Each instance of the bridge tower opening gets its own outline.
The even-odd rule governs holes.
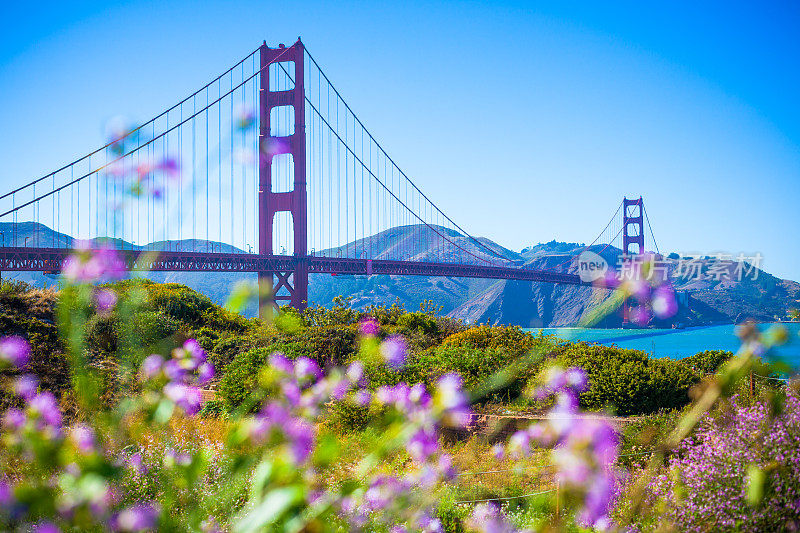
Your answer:
[[[276,214],[284,212],[290,213],[294,245],[292,259],[292,271],[262,271],[258,273],[261,287],[260,310],[285,302],[297,309],[305,309],[308,300],[307,213],[306,137],[304,77],[304,44],[299,40],[289,47],[269,48],[265,41],[260,48],[259,152],[259,182],[258,201],[259,223],[259,255],[273,255],[273,234]],[[291,190],[273,190],[273,167],[276,157],[289,154],[292,161],[293,184]],[[286,90],[271,90],[276,84],[270,84],[270,66],[274,63],[294,63],[294,86]],[[293,110],[294,125],[292,133],[274,132],[271,124],[272,110],[282,106],[291,106]]]

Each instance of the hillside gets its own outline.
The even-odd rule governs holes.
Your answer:
[[[424,300],[432,300],[447,315],[471,323],[484,322],[520,325],[524,327],[555,327],[576,325],[588,307],[601,301],[609,295],[608,290],[532,282],[434,277],[311,275],[310,280],[310,303],[329,307],[336,296],[345,295],[352,298],[351,305],[358,308],[371,304],[389,305],[399,301],[406,309],[415,310]],[[669,322],[657,325],[667,327],[672,323],[691,325],[740,322],[748,318],[766,322],[785,318],[787,311],[800,306],[800,283],[777,278],[759,269],[757,275],[738,280],[734,274],[735,262],[706,258],[700,259],[703,271],[727,269],[733,279],[694,279],[685,273],[681,275],[677,272],[679,259],[665,259],[672,273],[671,279],[676,289],[689,291],[688,306]],[[437,240],[431,229],[418,225],[393,228],[339,248],[317,252],[327,256],[357,256],[356,250],[370,249],[375,258],[393,257],[393,247],[400,246],[416,260],[431,260],[437,255],[433,245]],[[552,241],[514,252],[482,237],[482,243],[515,263],[533,268],[577,272],[569,259],[583,249],[582,245]],[[143,276],[157,282],[171,282],[184,284],[209,296],[216,303],[224,303],[232,286],[242,280],[255,280],[255,274],[176,272],[152,272]],[[38,242],[42,245],[68,246],[73,239],[36,223],[0,224],[0,237],[3,241]],[[188,240],[157,242],[144,246],[123,243],[128,249],[217,250],[236,252],[242,251],[224,243]],[[6,273],[3,278],[23,280],[38,286],[54,286],[58,278],[32,272]],[[613,247],[597,245],[589,249],[600,254],[611,265],[615,265],[621,251]],[[476,254],[481,248],[469,239],[438,227],[438,232],[445,232],[466,250]],[[621,316],[609,316],[600,326],[617,327],[621,322]],[[250,317],[256,313],[255,305],[246,311]]]

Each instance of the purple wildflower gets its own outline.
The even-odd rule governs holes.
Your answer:
[[[159,512],[155,505],[148,503],[132,506],[120,512],[113,517],[110,524],[112,530],[123,532],[141,532],[155,529],[158,523],[159,516]]]
[[[108,246],[92,249],[90,243],[86,241],[78,241],[74,252],[63,261],[62,268],[62,275],[69,281],[75,283],[94,283],[102,281],[111,281],[124,278],[127,272],[126,266],[119,251]]]
[[[32,533],[59,533],[60,529],[53,523],[48,521],[44,521],[36,524],[31,528]]]
[[[359,331],[362,336],[369,337],[373,337],[378,335],[380,327],[378,323],[375,319],[370,316],[365,316],[360,320],[359,325]]]
[[[96,448],[96,439],[94,431],[88,426],[84,424],[76,424],[71,428],[70,435],[72,441],[79,452],[83,454],[89,454],[94,452]]]
[[[471,530],[483,533],[513,533],[515,530],[504,518],[498,507],[492,503],[480,503],[474,509],[467,521],[467,525]]]
[[[394,335],[381,342],[380,351],[388,367],[394,369],[399,369],[404,365],[407,355],[407,349],[405,339],[400,336]]]
[[[3,419],[3,426],[10,430],[18,430],[22,428],[27,420],[24,412],[19,409],[15,408],[9,408],[5,413]]]
[[[192,458],[190,454],[183,452],[178,452],[171,448],[166,450],[164,458],[164,464],[169,467],[176,465],[181,466],[188,466],[192,463]]]
[[[9,483],[4,480],[0,480],[0,508],[9,509],[15,500],[13,492],[13,487]]]
[[[36,395],[29,403],[29,409],[42,420],[45,424],[54,428],[60,428],[62,419],[61,414],[54,396],[49,391],[45,391]]]
[[[30,374],[24,374],[16,379],[13,386],[15,394],[28,401],[34,398],[37,392],[38,386],[38,381],[36,377]]]
[[[201,409],[202,401],[201,392],[199,388],[181,383],[171,382],[164,386],[164,394],[185,412],[189,417],[195,414]]]
[[[444,421],[449,424],[459,427],[465,427],[471,422],[471,412],[469,408],[469,402],[462,389],[463,382],[460,376],[451,372],[442,376],[438,381],[435,402],[442,411]]]
[[[152,354],[143,361],[141,368],[141,372],[146,379],[151,379],[157,376],[161,370],[164,364],[164,360],[162,356],[157,354]]]
[[[215,371],[213,366],[208,363],[202,363],[198,369],[197,374],[197,381],[199,385],[204,385],[208,383],[212,380],[215,375]]]
[[[117,295],[113,290],[105,289],[100,289],[95,292],[94,297],[96,309],[100,315],[109,315],[117,303]]]
[[[301,382],[309,380],[314,382],[322,378],[323,374],[317,363],[308,357],[303,356],[298,358],[295,363],[294,368],[296,378]]]
[[[135,452],[128,457],[127,462],[128,466],[138,475],[144,475],[147,471],[147,470],[144,464],[142,456],[140,452]]]
[[[198,365],[206,361],[207,357],[206,352],[198,342],[197,340],[193,339],[187,339],[183,345],[183,349],[192,361],[198,364]]]
[[[364,370],[364,364],[360,361],[354,361],[346,368],[346,377],[352,384],[362,388],[368,386],[369,380]]]
[[[18,368],[24,368],[27,364],[29,360],[31,351],[28,342],[20,336],[13,335],[5,337],[0,340],[0,360],[4,360]]]
[[[174,358],[165,362],[162,368],[163,368],[164,373],[169,380],[176,381],[182,381],[187,374],[187,371],[181,363],[180,359],[174,359]]]
[[[285,432],[290,444],[290,449],[295,463],[299,464],[304,462],[310,455],[314,445],[315,439],[315,431],[313,426],[301,418],[293,418],[285,428]]]
[[[429,428],[420,428],[413,434],[406,444],[406,449],[414,460],[420,462],[424,462],[438,451],[438,440],[436,431]]]
[[[675,291],[669,286],[661,286],[655,289],[654,294],[652,298],[651,305],[654,315],[660,319],[665,319],[671,317],[677,313],[678,307],[675,295]]]
[[[353,401],[358,405],[363,407],[368,405],[370,403],[372,396],[368,391],[364,390],[358,390],[353,397]]]
[[[269,362],[271,367],[276,370],[287,375],[294,375],[294,363],[286,357],[280,352],[274,352],[270,357]]]

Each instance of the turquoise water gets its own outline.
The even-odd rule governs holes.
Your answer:
[[[657,357],[669,357],[678,359],[692,355],[700,351],[714,349],[736,351],[739,346],[739,341],[734,332],[735,325],[686,328],[681,330],[665,329],[595,329],[573,328],[528,328],[533,333],[553,334],[560,338],[573,341],[583,341],[645,351]],[[800,323],[781,324],[790,331],[790,341],[785,345],[775,349],[775,352],[796,368],[800,365]],[[772,324],[760,324],[758,329],[765,330]]]

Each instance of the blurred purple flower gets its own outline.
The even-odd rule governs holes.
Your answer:
[[[112,281],[124,278],[127,273],[127,268],[121,255],[117,250],[108,246],[102,246],[93,250],[89,241],[77,241],[74,252],[65,259],[62,265],[62,273],[65,279],[73,283],[94,283],[102,281]]]
[[[380,511],[386,508],[397,498],[406,491],[407,487],[406,483],[395,477],[388,475],[378,475],[371,483],[364,495],[364,502],[371,511]]]
[[[187,339],[184,343],[182,347],[185,353],[189,357],[192,362],[196,363],[196,366],[206,361],[207,355],[205,351],[199,343],[194,339]]]
[[[38,387],[38,381],[36,377],[30,374],[24,374],[16,379],[13,386],[15,394],[28,401],[29,401],[36,395]]]
[[[146,379],[152,379],[161,371],[164,364],[164,360],[162,356],[157,354],[153,354],[144,359],[140,369]]]
[[[30,346],[26,340],[21,337],[16,335],[0,338],[0,360],[4,360],[18,368],[24,368],[27,364],[29,360],[31,351]]]
[[[109,315],[117,303],[117,295],[113,290],[107,289],[100,289],[95,292],[94,297],[96,308],[101,315]]]
[[[270,159],[276,155],[287,153],[290,151],[291,147],[288,141],[282,137],[267,137],[261,142],[260,146],[261,158],[266,159]]]
[[[678,312],[678,307],[674,289],[670,286],[664,285],[655,289],[652,299],[651,305],[654,315],[660,319],[665,319],[673,316]]]
[[[477,531],[483,533],[514,533],[515,529],[506,521],[497,505],[493,503],[480,503],[474,508],[472,513],[465,523],[472,531]]]
[[[174,358],[165,362],[162,367],[163,371],[167,378],[173,381],[181,381],[186,376],[187,372],[185,368],[181,364],[180,360]]]
[[[353,397],[354,402],[358,405],[362,406],[362,407],[366,406],[370,403],[371,399],[371,395],[368,391],[364,390],[358,390]]]
[[[443,412],[443,421],[451,425],[459,427],[465,427],[471,422],[471,413],[468,399],[462,389],[463,382],[459,375],[452,373],[448,373],[439,378],[437,385],[437,389],[435,399],[437,404]]]
[[[424,462],[438,451],[438,433],[431,428],[419,428],[406,443],[406,449],[414,460],[420,462]]]
[[[84,424],[75,424],[70,431],[70,437],[76,448],[81,454],[89,454],[94,452],[96,448],[96,439],[94,431],[88,426]]]
[[[112,518],[109,525],[113,531],[128,532],[139,532],[153,530],[156,528],[160,514],[155,505],[148,503],[140,503],[121,511]]]
[[[346,371],[346,375],[350,382],[361,387],[365,387],[368,381],[366,376],[364,372],[364,367],[362,361],[354,361],[348,366]]]
[[[164,394],[185,412],[189,416],[195,415],[200,410],[202,403],[201,392],[199,388],[181,383],[171,382],[164,385]]]
[[[286,357],[280,352],[275,352],[270,355],[269,361],[270,365],[274,369],[287,375],[294,375],[294,363]]]
[[[507,450],[515,458],[530,456],[530,444],[531,438],[527,430],[522,430],[520,431],[516,431],[511,437],[508,442]]]
[[[295,463],[299,464],[304,462],[310,455],[314,445],[315,439],[315,430],[312,425],[300,418],[292,418],[285,428],[285,432],[290,444],[290,447]]]
[[[31,528],[31,533],[59,533],[60,529],[53,523],[48,521],[44,521],[36,524]]]
[[[310,358],[304,356],[299,358],[295,361],[294,370],[296,378],[301,382],[309,380],[314,381],[314,382],[322,378],[323,374],[318,364]]]
[[[639,305],[637,306],[629,308],[629,319],[634,323],[640,326],[646,326],[650,321],[652,317],[649,310],[643,305]]]
[[[15,500],[13,493],[13,488],[8,482],[4,480],[0,480],[0,508],[7,509],[11,507]]]
[[[62,420],[61,413],[59,409],[55,398],[52,393],[48,391],[43,392],[38,394],[30,400],[29,405],[30,410],[39,417],[45,424],[55,428],[60,428]]]
[[[189,466],[192,461],[192,457],[190,454],[183,452],[179,452],[171,448],[167,449],[164,455],[164,464],[168,466],[178,465],[181,466]]]
[[[158,162],[157,169],[164,173],[168,177],[174,178],[180,176],[180,165],[179,161],[175,158],[171,157],[166,157]]]
[[[197,374],[197,381],[199,385],[204,385],[208,383],[212,380],[215,375],[215,371],[213,366],[208,363],[202,363],[198,369]]]
[[[128,466],[138,475],[144,475],[147,471],[147,470],[144,464],[142,456],[140,452],[135,452],[128,457],[127,462]]]
[[[404,365],[407,355],[407,348],[405,340],[402,336],[394,335],[381,342],[380,351],[386,364],[389,368],[398,369]]]
[[[281,390],[284,398],[290,407],[296,407],[300,404],[302,392],[296,382],[287,380],[281,383]]]
[[[5,413],[3,419],[3,426],[10,430],[18,430],[22,428],[26,422],[26,418],[24,413],[20,409],[14,408],[9,408]]]
[[[505,455],[505,450],[503,444],[499,443],[493,445],[491,449],[492,456],[497,460],[502,460]]]
[[[440,533],[443,531],[441,523],[439,519],[431,518],[427,513],[423,513],[421,517],[417,521],[417,525],[419,529],[422,533]]]

